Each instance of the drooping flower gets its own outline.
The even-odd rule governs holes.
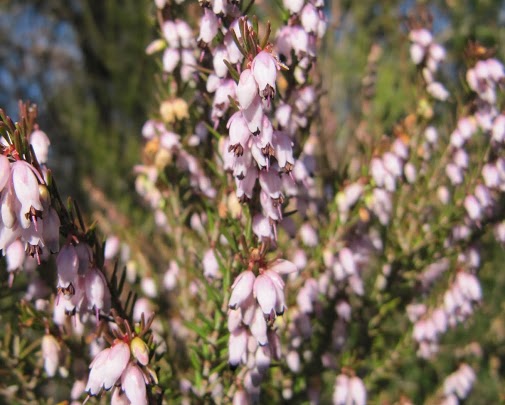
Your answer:
[[[125,370],[128,364],[130,357],[130,350],[127,343],[120,341],[116,341],[113,346],[98,353],[90,365],[90,373],[87,385],[85,391],[92,395],[98,395],[102,388],[108,390],[114,386]]]

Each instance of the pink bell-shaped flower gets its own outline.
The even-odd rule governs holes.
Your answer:
[[[255,280],[253,289],[254,295],[258,302],[265,316],[272,316],[275,312],[276,303],[277,299],[277,294],[275,286],[271,278],[264,274],[260,274]]]
[[[88,307],[96,311],[97,319],[98,322],[98,315],[101,309],[105,313],[109,312],[111,304],[111,296],[104,276],[102,272],[95,268],[91,268],[86,274],[85,279],[85,288]]]
[[[302,25],[306,32],[311,33],[318,33],[318,27],[320,20],[319,12],[311,3],[307,3],[303,8],[301,12],[301,19]]]
[[[243,153],[248,141],[251,134],[248,127],[247,122],[244,117],[242,111],[238,111],[233,114],[227,124],[227,128],[229,128],[229,135],[230,139],[229,144],[229,151],[233,151],[236,156],[241,156]]]
[[[244,198],[252,199],[253,191],[258,175],[258,170],[254,167],[250,167],[247,171],[245,175],[242,180],[236,179],[237,187],[237,198],[240,200],[244,200]]]
[[[21,209],[19,212],[18,219],[22,227],[26,229],[30,226],[31,222],[29,218],[25,215],[30,212],[31,208],[40,211],[44,210],[40,201],[39,186],[37,178],[34,172],[36,170],[30,165],[23,161],[17,161],[11,165],[11,176],[14,193],[21,205]]]
[[[289,136],[285,132],[279,131],[274,131],[273,136],[273,141],[275,153],[275,156],[278,162],[279,167],[286,172],[290,172],[294,166],[295,162],[293,155],[292,142]]]
[[[250,331],[260,346],[264,346],[264,345],[268,344],[267,323],[266,323],[262,309],[258,306],[256,306],[252,320],[249,326],[250,327]]]
[[[168,20],[166,21],[165,21],[161,27],[162,33],[170,47],[173,48],[178,48],[179,46],[179,38],[175,22]]]
[[[261,189],[260,196],[260,201],[263,211],[266,216],[272,220],[276,221],[280,221],[282,218],[282,213],[280,208],[280,204],[275,202]]]
[[[67,288],[70,284],[74,282],[77,275],[79,260],[77,253],[74,246],[70,244],[66,244],[60,251],[56,260],[58,276],[58,285],[63,288]]]
[[[228,344],[228,355],[229,357],[228,362],[232,368],[236,368],[239,364],[242,358],[246,351],[247,347],[248,334],[245,328],[241,327],[231,333]]]
[[[290,11],[291,14],[297,14],[301,11],[303,6],[304,6],[305,2],[304,0],[283,0],[283,4],[286,9]]]
[[[132,404],[139,405],[148,405],[147,396],[146,385],[144,375],[139,367],[133,363],[129,363],[124,371],[121,376],[121,387]]]
[[[0,155],[0,192],[3,190],[7,183],[10,176],[10,163],[7,157],[3,155]]]
[[[218,32],[219,26],[219,21],[215,13],[206,7],[204,10],[204,14],[201,19],[200,24],[200,34],[198,38],[199,41],[202,41],[208,44],[214,39]]]
[[[242,109],[247,109],[251,104],[258,93],[258,86],[255,79],[251,69],[244,69],[241,74],[239,82],[237,86],[237,98],[240,105]]]
[[[277,61],[270,52],[262,51],[256,55],[251,65],[251,69],[258,86],[261,96],[265,99],[272,98],[275,93],[275,84],[277,72]]]
[[[264,115],[260,97],[256,95],[251,103],[247,108],[243,110],[243,115],[247,123],[248,128],[254,135],[258,135],[262,131],[263,117]]]
[[[124,342],[120,341],[115,343],[110,349],[107,360],[105,374],[103,381],[103,387],[107,390],[111,388],[118,380],[125,369],[127,365],[130,358],[130,351],[129,346]]]
[[[46,334],[42,339],[42,356],[44,360],[44,368],[46,372],[49,377],[53,377],[55,375],[58,368],[61,348],[57,340],[52,335]]]
[[[175,70],[180,61],[180,53],[178,49],[169,47],[164,51],[162,59],[163,70],[166,72],[171,73]]]
[[[30,134],[30,143],[33,148],[36,157],[39,163],[44,164],[47,162],[48,152],[50,141],[47,135],[42,130],[36,130]]]
[[[6,247],[5,252],[6,259],[7,263],[7,271],[12,272],[17,270],[21,268],[24,262],[26,255],[24,245],[20,239],[16,239]]]
[[[349,389],[349,378],[346,374],[341,374],[336,377],[335,387],[333,395],[333,405],[348,405]]]
[[[274,153],[268,151],[270,149],[272,149],[273,137],[273,128],[271,123],[268,117],[264,115],[262,120],[262,124],[261,133],[253,138],[253,140],[257,147],[263,151],[266,149],[267,150],[264,154],[267,156]]]
[[[269,218],[264,216],[260,214],[256,214],[253,218],[253,225],[252,223],[253,232],[257,235],[260,240],[269,239],[274,240],[275,238],[272,225],[270,222]]]
[[[290,261],[282,259],[279,259],[275,261],[269,266],[269,271],[274,271],[279,274],[282,275],[288,275],[297,271],[297,268],[295,264],[294,264]]]
[[[276,272],[272,270],[268,270],[263,274],[271,279],[274,286],[276,298],[275,305],[275,311],[276,315],[282,315],[286,308],[285,300],[284,291],[285,284],[281,276]]]
[[[232,286],[232,293],[228,305],[230,309],[235,309],[243,303],[253,292],[253,288],[255,281],[256,277],[252,271],[244,271],[238,275],[234,282]]]
[[[180,43],[181,48],[189,48],[194,46],[193,31],[187,22],[176,18],[175,23],[175,27]]]
[[[223,78],[227,76],[228,72],[228,68],[224,62],[224,60],[228,60],[229,58],[226,47],[219,44],[214,51],[213,60],[214,71],[218,77]]]
[[[211,249],[208,249],[205,253],[202,260],[202,263],[204,271],[204,276],[207,277],[214,278],[220,275],[218,259],[217,261],[215,250]]]
[[[262,189],[271,197],[269,198],[277,199],[281,198],[282,194],[281,195],[282,182],[280,177],[278,173],[272,169],[268,171],[261,171],[259,177],[260,184]]]

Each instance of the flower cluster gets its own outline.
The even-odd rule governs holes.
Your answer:
[[[290,17],[287,24],[279,29],[276,40],[276,45],[280,56],[293,71],[294,77],[298,83],[303,84],[308,80],[308,70],[313,62],[316,58],[317,48],[317,38],[322,38],[326,30],[326,22],[323,10],[324,6],[324,0],[298,1],[283,0],[283,5],[289,11]],[[296,58],[294,61],[292,55],[293,53]]]
[[[281,206],[284,200],[282,192],[282,173],[289,174],[294,166],[294,161],[291,140],[285,132],[274,130],[270,120],[263,110],[262,100],[269,100],[275,93],[276,72],[280,65],[273,55],[267,51],[263,50],[254,57],[250,69],[246,69],[241,73],[239,82],[237,86],[237,96],[241,109],[234,114],[228,122],[229,138],[223,143],[225,164],[224,168],[233,172],[236,181],[238,198],[244,200],[252,198],[254,187],[258,179],[261,188],[260,195],[260,200],[264,216],[255,216],[254,230],[260,239],[276,240],[276,223],[282,219]],[[273,163],[271,157],[276,159]]]
[[[427,29],[423,27],[414,27],[409,34],[409,38],[411,42],[410,49],[410,54],[412,61],[422,69],[422,74],[426,84],[426,89],[429,94],[436,99],[443,101],[447,100],[450,94],[441,82],[436,81],[434,77],[438,70],[440,63],[444,61],[446,54],[445,49],[439,44],[434,41],[432,33]]]
[[[107,281],[102,271],[97,268],[94,262],[94,256],[91,248],[86,242],[81,242],[76,244],[69,242],[64,245],[61,249],[56,260],[57,267],[59,299],[55,309],[60,316],[55,316],[55,321],[61,324],[64,320],[64,313],[73,314],[86,315],[90,312],[94,312],[98,323],[100,313],[107,315],[111,308],[111,297]]]
[[[411,321],[415,322],[413,330],[413,337],[419,346],[418,353],[419,357],[428,358],[437,353],[438,349],[438,338],[447,331],[449,327],[454,327],[459,323],[464,321],[473,314],[473,309],[476,303],[480,302],[482,295],[480,284],[478,280],[473,274],[462,271],[457,273],[454,281],[443,297],[443,304],[440,306],[428,311],[424,305],[418,305],[411,307],[409,313]]]
[[[85,390],[91,396],[99,395],[103,389],[107,391],[114,387],[115,391],[111,400],[111,404],[123,403],[128,404],[148,405],[148,397],[146,385],[157,383],[157,376],[153,369],[149,366],[150,350],[143,337],[148,330],[152,319],[145,324],[141,323],[141,330],[138,334],[130,328],[129,323],[116,318],[117,324],[125,327],[125,333],[119,328],[113,329],[115,339],[109,338],[112,346],[101,351],[95,356],[89,367],[90,371],[88,380]]]
[[[179,99],[164,102],[174,108],[170,112],[165,108],[161,110],[163,120],[148,120],[141,131],[147,142],[145,147],[146,157],[146,165],[137,165],[136,170],[138,175],[136,183],[137,192],[143,196],[157,212],[161,216],[162,196],[156,185],[158,178],[170,165],[174,164],[180,171],[185,172],[189,175],[190,185],[208,198],[215,198],[216,192],[201,166],[197,158],[187,151],[181,143],[181,136],[167,129],[166,123],[169,123],[172,118],[170,114],[174,114],[176,120],[182,120],[188,117],[180,112],[181,108],[177,103],[183,103],[187,111],[187,103]],[[208,136],[205,127],[196,127],[196,134],[193,134],[193,141],[197,144]]]
[[[39,263],[44,252],[50,253],[59,251],[59,237],[60,219],[51,202],[51,198],[47,186],[48,175],[45,164],[47,159],[49,140],[45,133],[38,129],[31,133],[29,139],[35,155],[20,153],[15,147],[11,140],[4,139],[0,147],[0,201],[1,206],[0,227],[0,249],[7,258],[10,277],[12,283],[14,272],[22,268],[27,254],[36,257]]]
[[[445,379],[443,387],[444,397],[441,404],[446,405],[456,405],[467,398],[471,390],[476,379],[475,371],[467,363],[462,363],[455,372],[451,374]]]
[[[361,379],[351,373],[351,375],[345,374],[339,374],[336,379],[335,388],[333,395],[333,405],[345,405],[351,403],[357,405],[365,405],[367,398],[365,387]]]
[[[195,72],[196,61],[194,49],[195,47],[195,39],[191,27],[185,21],[178,19],[172,20],[168,19],[163,22],[161,26],[162,35],[167,45],[162,57],[163,70],[168,73],[172,73],[178,66],[181,79],[186,82],[192,79]],[[155,41],[148,49],[148,53],[157,50],[156,45],[160,43]]]
[[[272,359],[280,359],[280,341],[275,332],[271,327],[277,315],[282,315],[286,308],[284,293],[285,282],[281,276],[296,271],[296,267],[290,262],[285,260],[280,260],[264,265],[258,257],[259,273],[258,277],[252,270],[247,270],[239,274],[232,285],[232,292],[229,300],[228,323],[228,328],[230,332],[229,347],[229,364],[235,369],[240,363],[247,364],[249,370],[247,376],[252,379],[255,388],[247,391],[252,396],[259,394],[259,384]],[[251,267],[254,266],[254,262],[250,261]]]

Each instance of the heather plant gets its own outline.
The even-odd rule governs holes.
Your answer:
[[[463,51],[446,47],[434,30],[432,9],[414,6],[398,18],[397,35],[402,36],[403,71],[411,99],[396,106],[395,122],[375,123],[373,101],[380,84],[379,66],[385,44],[372,44],[364,67],[359,122],[345,124],[354,134],[347,139],[345,164],[335,168],[332,141],[336,133],[328,105],[334,105],[325,55],[334,38],[330,8],[321,0],[283,0],[272,4],[236,1],[155,0],[151,6],[156,35],[145,52],[158,62],[154,108],[139,133],[143,146],[132,172],[134,189],[152,227],[123,220],[114,227],[114,216],[93,221],[74,199],[61,197],[49,162],[51,139],[38,125],[36,105],[20,103],[17,121],[0,111],[0,249],[5,259],[2,298],[13,304],[0,319],[5,326],[0,344],[1,398],[9,403],[96,403],[129,404],[194,403],[241,404],[290,402],[315,404],[416,403],[450,404],[495,401],[505,393],[497,386],[479,399],[479,383],[486,389],[502,377],[500,344],[505,338],[500,313],[492,312],[488,337],[482,332],[490,283],[503,284],[495,257],[505,239],[505,214],[502,207],[505,176],[505,115],[502,111],[505,69],[495,48],[468,37]],[[104,199],[94,190],[94,200]],[[504,299],[494,291],[493,299]]]

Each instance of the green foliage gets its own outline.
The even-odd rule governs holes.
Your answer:
[[[233,186],[231,178],[221,172],[209,150],[214,150],[227,129],[206,124],[211,138],[201,150],[194,150],[217,185],[218,195],[212,203],[193,191],[187,177],[181,177],[173,161],[166,165],[158,180],[170,231],[163,235],[155,234],[153,222],[138,204],[133,188],[132,166],[140,160],[140,129],[147,116],[159,116],[153,100],[171,97],[193,97],[199,89],[179,87],[174,94],[171,81],[159,82],[155,93],[155,63],[143,53],[153,34],[152,1],[69,2],[56,0],[34,3],[41,11],[69,21],[74,27],[82,56],[83,68],[73,73],[75,80],[49,101],[54,128],[45,128],[56,144],[68,142],[59,154],[71,153],[73,177],[61,187],[66,195],[73,186],[82,185],[83,217],[92,217],[95,204],[100,206],[102,226],[128,240],[141,277],[150,275],[160,287],[169,260],[174,260],[181,269],[177,288],[154,299],[167,352],[156,356],[160,386],[168,402],[180,402],[183,396],[179,386],[182,379],[192,382],[191,401],[210,404],[219,374],[224,404],[230,401],[240,375],[227,368],[227,303],[234,278],[247,267],[243,260],[255,246],[249,210],[244,207],[239,221],[225,205],[226,190]],[[479,175],[480,167],[469,173],[465,184],[454,192],[455,205],[443,206],[435,202],[436,187],[448,157],[443,150],[431,156],[434,162],[413,186],[405,183],[396,194],[391,224],[380,229],[385,244],[382,254],[372,259],[366,270],[365,297],[321,297],[320,316],[313,318],[313,332],[300,351],[313,353],[303,360],[303,373],[292,373],[283,361],[272,365],[269,380],[262,385],[264,399],[280,404],[285,387],[293,390],[292,403],[305,403],[307,387],[322,386],[321,403],[330,403],[336,374],[343,367],[350,367],[365,380],[372,403],[393,403],[403,396],[417,403],[437,403],[443,379],[465,360],[478,372],[478,383],[466,403],[497,403],[504,398],[505,332],[503,294],[505,275],[500,269],[505,253],[490,238],[489,227],[483,226],[474,239],[483,240],[483,267],[480,273],[485,301],[468,324],[458,326],[442,337],[440,354],[433,362],[417,358],[410,323],[405,315],[405,306],[419,298],[435,306],[455,275],[456,258],[461,248],[444,250],[444,244],[454,225],[464,217],[461,201]],[[477,39],[503,55],[504,29],[499,16],[501,1],[421,1],[434,16],[437,38],[445,40],[451,58],[442,76],[448,80],[452,95],[447,106],[438,105],[425,93],[421,74],[409,60],[404,2],[332,2],[328,8],[330,24],[318,64],[322,73],[320,114],[312,124],[320,139],[320,182],[331,191],[340,192],[347,182],[370,177],[367,163],[401,132],[418,146],[431,117],[440,127],[441,141],[446,145],[458,115],[465,107],[468,89],[462,89],[464,52],[468,39]],[[0,397],[26,404],[41,401],[39,393],[60,392],[55,401],[69,394],[69,383],[60,378],[50,383],[44,378],[39,353],[40,338],[51,321],[39,317],[31,305],[21,300],[27,281],[20,277],[11,290],[0,289],[0,363]],[[337,202],[330,202],[313,222],[320,226],[321,245],[308,250],[310,261],[301,278],[318,277],[324,272],[324,249],[340,250],[359,225],[372,191],[368,185],[346,222],[339,216]],[[335,369],[325,368],[321,357],[334,345],[331,327],[337,318],[334,308],[338,298],[349,298],[354,312],[345,343],[335,352]],[[420,272],[444,253],[451,265],[440,286],[428,295],[418,289]],[[203,118],[207,100],[199,100],[189,109],[189,118],[173,125],[175,130],[184,137],[192,134],[194,123]],[[202,275],[202,257],[209,248],[215,249],[221,277],[209,280]],[[471,147],[472,159],[481,160],[489,153],[487,144],[477,136]],[[117,267],[110,279],[116,296],[120,296],[127,275]],[[276,1],[265,8],[275,30],[287,16],[280,15]],[[280,233],[278,250],[290,253],[299,238]],[[203,235],[191,226],[192,214],[206,217]],[[289,307],[295,307],[296,292],[303,282],[296,281],[289,295]],[[278,328],[286,334],[291,315],[286,313]],[[138,278],[130,291],[129,305],[140,288]],[[385,289],[382,267],[392,265]],[[418,167],[422,159],[416,150],[411,161]],[[2,286],[7,284],[6,271],[0,271]],[[110,213],[118,213],[124,221],[115,222]],[[70,340],[66,344],[74,350],[79,343]],[[58,179],[67,170],[60,166]],[[178,326],[182,324],[185,332],[179,335]],[[103,192],[99,198],[89,190]],[[295,224],[302,222],[295,212]],[[41,270],[50,283],[55,281]]]

